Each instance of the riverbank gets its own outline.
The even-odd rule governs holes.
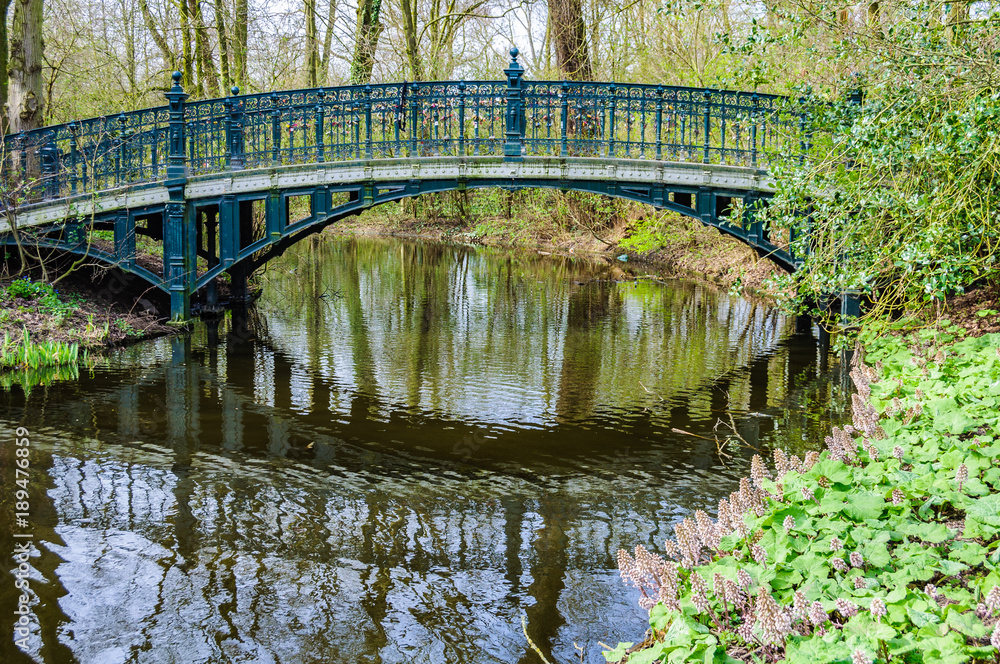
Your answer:
[[[43,345],[51,349],[53,357],[75,345],[81,351],[91,351],[125,344],[169,333],[171,329],[149,313],[127,308],[119,302],[102,297],[103,290],[91,286],[82,279],[65,279],[54,286],[42,280],[26,276],[13,279],[0,280],[0,338],[6,339],[10,354],[23,353],[25,346]],[[1,372],[16,367],[0,367]]]
[[[654,211],[649,207],[618,201],[607,201],[597,197],[575,197],[547,192],[533,192],[534,196],[511,194],[512,200],[506,210],[501,202],[453,205],[448,200],[438,205],[384,205],[332,225],[328,232],[345,234],[384,235],[440,241],[452,241],[495,247],[532,249],[551,253],[572,255],[591,254],[613,259],[626,254],[630,262],[658,266],[680,274],[707,280],[726,289],[751,294],[767,294],[766,279],[782,271],[770,261],[760,258],[745,244],[697,221],[669,211]],[[480,196],[489,201],[491,196]]]
[[[751,476],[719,506],[719,520],[713,521],[702,512],[678,524],[665,559],[641,548],[618,554],[624,581],[641,589],[642,601],[651,608],[648,640],[639,646],[624,643],[604,654],[608,662],[711,661],[821,662],[850,661],[996,662],[1000,645],[1000,387],[1000,334],[973,335],[948,320],[936,325],[906,332],[871,328],[860,337],[866,356],[851,373],[857,388],[852,425],[833,430],[825,450],[800,459],[775,449],[772,469],[755,456]],[[995,308],[978,317],[997,324]]]

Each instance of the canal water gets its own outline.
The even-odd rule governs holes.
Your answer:
[[[199,324],[189,337],[155,340],[116,352],[72,381],[0,392],[3,491],[12,492],[14,428],[26,427],[31,438],[31,531],[35,537],[29,577],[32,612],[27,661],[109,664],[131,662],[537,663],[522,629],[553,663],[603,662],[602,645],[643,639],[645,615],[617,574],[615,552],[641,544],[659,549],[676,521],[700,508],[710,513],[746,472],[753,451],[814,449],[844,408],[846,390],[836,358],[819,345],[817,329],[766,307],[687,279],[653,279],[620,263],[396,240],[334,238],[301,243],[265,269],[262,298],[247,317]],[[12,501],[5,495],[0,524],[5,560],[0,590],[5,627],[2,662],[22,661],[10,643],[16,603]]]

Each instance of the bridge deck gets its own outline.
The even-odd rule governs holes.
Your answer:
[[[685,188],[694,192],[704,186],[738,196],[750,192],[773,193],[774,186],[763,169],[726,165],[585,157],[525,157],[515,162],[504,161],[502,157],[461,157],[440,156],[301,164],[222,172],[189,177],[186,182],[185,197],[191,201],[201,201],[227,195],[244,195],[279,190],[286,191],[319,187],[354,187],[369,184],[383,190],[412,187],[414,181],[431,180],[454,182],[455,187],[508,186],[514,188],[569,185],[576,182],[604,182],[612,196],[615,189],[631,192],[633,198],[647,198],[648,203],[662,207],[663,193],[658,200],[654,191],[657,186],[667,192]],[[170,199],[167,182],[161,181],[119,187],[26,205],[17,211],[16,227],[20,229],[60,222],[70,217],[95,215],[165,205]],[[0,233],[12,230],[10,221],[0,219]]]

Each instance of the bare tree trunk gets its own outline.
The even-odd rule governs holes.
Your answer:
[[[124,1],[120,3],[122,13],[126,52],[123,67],[126,71],[129,85],[129,93],[130,97],[135,98],[138,93],[138,86],[136,69],[138,64],[136,56],[136,43],[135,36],[136,28],[134,10],[126,5]],[[52,97],[50,91],[49,100],[51,106]]]
[[[11,132],[18,132],[36,128],[42,125],[44,113],[44,100],[42,90],[43,41],[42,36],[43,8],[43,0],[15,0],[9,60],[6,67],[9,78],[8,103],[8,114]]]
[[[248,16],[248,0],[236,0],[235,4],[234,33],[235,38],[234,51],[234,66],[236,83],[245,86],[247,81]]]
[[[0,0],[0,135],[6,133],[7,125],[8,77],[7,64],[8,60],[9,48],[7,26],[7,16],[11,4],[11,0]]]
[[[544,70],[548,75],[552,70],[551,60],[552,50],[552,27],[551,16],[547,11],[546,16],[546,28],[543,47],[544,57]]]
[[[176,61],[176,57],[163,34],[158,29],[156,23],[149,9],[147,0],[139,0],[139,7],[142,14],[145,26],[150,33],[154,42],[160,50],[164,61],[164,66],[169,70],[180,68],[181,64]]]
[[[193,89],[195,83],[194,76],[194,63],[189,14],[189,8],[187,0],[180,0],[180,23],[182,47],[182,66],[183,80],[185,85]],[[203,90],[201,95],[204,96]]]
[[[327,25],[325,35],[321,62],[322,78],[325,85],[329,72],[329,67],[336,12],[336,0],[329,0],[328,7]]]
[[[223,94],[228,94],[231,84],[229,49],[229,39],[226,28],[225,9],[223,0],[215,0],[215,19],[220,51],[220,65],[222,81]]]
[[[416,0],[401,0],[401,5],[407,58],[411,74],[412,80],[423,80],[423,68],[418,49],[416,27]]]
[[[381,0],[360,0],[357,12],[357,28],[354,53],[352,60],[351,82],[355,84],[368,83],[371,79],[377,46],[383,27],[379,19]],[[408,4],[408,0],[403,0],[403,6]]]
[[[317,0],[304,0],[306,51],[307,87],[318,87],[318,70],[319,66],[318,45],[316,14],[316,4]]]
[[[196,48],[196,55],[199,84],[205,96],[219,96],[219,83],[211,47],[209,42],[207,29],[204,23],[200,0],[190,0],[190,11],[194,32]]]
[[[586,39],[586,27],[583,17],[581,0],[548,0],[551,30],[556,52],[558,66],[563,75],[572,80],[591,80],[593,75]]]

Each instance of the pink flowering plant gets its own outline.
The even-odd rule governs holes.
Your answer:
[[[640,546],[618,554],[622,579],[639,590],[640,604],[650,611],[650,634],[642,645],[623,643],[605,652],[606,661],[645,664],[653,662],[931,662],[943,664],[975,662],[1000,664],[1000,384],[1000,335],[962,339],[961,330],[945,322],[937,328],[892,336],[867,333],[862,339],[874,368],[860,362],[854,368],[853,423],[833,430],[825,450],[798,458],[776,448],[771,468],[757,455],[752,461],[751,476],[719,504],[715,519],[700,511],[678,523],[661,556]]]

